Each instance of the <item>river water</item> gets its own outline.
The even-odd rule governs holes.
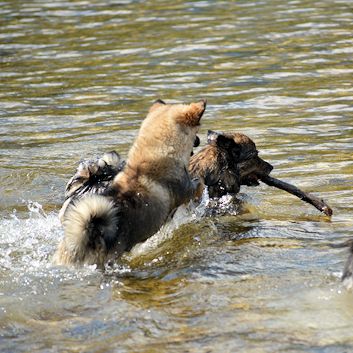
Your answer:
[[[353,293],[341,286],[340,279],[347,251],[330,247],[353,236],[353,161],[353,2],[338,0],[181,1],[75,0],[1,0],[0,9],[0,352],[348,352],[353,350]],[[71,269],[51,265],[51,256],[64,233],[57,217],[63,199],[64,187],[80,159],[93,157],[113,149],[126,154],[151,103],[158,97],[172,103],[207,98],[208,105],[200,135],[203,144],[208,129],[241,131],[254,139],[262,157],[274,165],[273,175],[325,199],[335,211],[331,220],[291,195],[263,185],[241,189],[242,211],[237,215],[227,214],[196,220],[190,215],[181,215],[179,221],[184,224],[174,231],[167,229],[127,256],[114,268],[102,273],[93,268]]]

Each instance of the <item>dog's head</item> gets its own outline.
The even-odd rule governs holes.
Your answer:
[[[161,100],[157,100],[150,108],[147,116],[143,122],[140,129],[139,134],[132,149],[130,156],[137,153],[141,154],[146,161],[165,158],[181,161],[187,166],[192,152],[193,146],[198,143],[198,139],[196,135],[200,126],[200,120],[206,108],[206,101],[204,100],[188,104],[167,104]]]
[[[261,175],[267,175],[272,171],[273,166],[259,157],[258,154],[255,143],[247,136],[241,133],[229,133],[221,132],[221,133],[209,130],[208,133],[208,143],[217,147],[226,165],[223,168],[233,170],[238,176],[240,185],[250,185],[248,186],[258,185],[258,177]]]

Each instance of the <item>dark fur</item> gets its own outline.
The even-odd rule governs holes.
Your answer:
[[[112,152],[101,159],[81,163],[76,173],[71,179],[66,189],[66,200],[60,212],[60,217],[64,226],[65,234],[54,257],[56,264],[96,264],[101,268],[107,260],[116,258],[136,244],[145,240],[158,231],[173,211],[180,205],[201,196],[203,185],[197,180],[192,180],[187,168],[201,117],[206,107],[206,101],[188,104],[167,105],[159,99],[152,105],[146,118],[142,124],[137,137],[129,152],[128,161],[124,164],[116,153]]]
[[[211,197],[220,197],[228,193],[235,194],[239,192],[241,185],[255,186],[258,185],[258,175],[269,174],[273,168],[269,163],[258,157],[258,152],[255,143],[246,135],[239,133],[219,133],[212,131],[208,131],[208,144],[196,154],[191,157],[189,165],[189,170],[192,177],[201,179],[208,188],[209,193]],[[65,198],[65,202],[60,213],[62,218],[68,204],[79,199],[87,193],[94,193],[99,194],[106,193],[111,184],[113,179],[122,169],[125,164],[115,151],[104,154],[102,158],[81,162],[74,176],[71,178],[66,187]],[[177,189],[177,183],[171,177],[165,184]],[[194,147],[198,146],[200,142],[199,137],[195,138]],[[179,190],[180,195],[186,192],[179,188]],[[189,183],[185,180],[185,184]]]
[[[153,192],[148,192],[148,198],[144,197],[145,191],[139,189],[138,178],[140,173],[153,176],[160,186],[171,194],[174,201],[172,209],[200,194],[192,179],[200,179],[208,186],[210,197],[220,197],[228,193],[234,194],[238,193],[241,185],[258,185],[258,175],[270,173],[272,169],[271,165],[258,157],[258,152],[253,141],[245,135],[238,133],[217,133],[209,130],[208,137],[208,144],[190,159],[189,172],[185,169],[182,173],[174,174],[173,161],[159,159],[157,168],[152,162],[146,165],[142,164],[137,168],[130,168],[129,162],[125,164],[115,152],[111,152],[94,161],[81,162],[76,173],[70,180],[66,188],[66,199],[60,213],[61,219],[65,224],[66,210],[69,210],[88,195],[102,195],[107,200],[111,200],[114,207],[115,222],[118,226],[119,237],[115,236],[117,231],[111,230],[111,217],[92,217],[89,228],[90,239],[87,248],[92,252],[103,254],[101,259],[106,260],[105,254],[113,252],[117,257],[122,251],[128,250],[138,242],[143,241],[156,232],[168,216],[170,212]],[[124,173],[124,182],[114,185],[113,181],[120,173],[123,167]],[[193,145],[200,143],[197,137]],[[80,257],[77,262],[83,261]],[[97,261],[96,257],[92,258]]]
[[[190,159],[189,168],[190,174],[194,177],[199,177],[208,188],[210,197],[220,197],[228,193],[235,194],[239,192],[241,185],[255,186],[258,185],[258,176],[264,174],[269,174],[273,168],[271,165],[259,157],[255,144],[250,138],[243,134],[239,133],[219,133],[212,131],[208,131],[208,145],[196,154]]]

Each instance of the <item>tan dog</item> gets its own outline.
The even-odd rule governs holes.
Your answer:
[[[62,217],[65,233],[64,239],[60,243],[53,261],[58,264],[96,264],[102,268],[107,260],[116,258],[136,244],[145,240],[160,229],[174,209],[192,199],[201,195],[203,186],[200,182],[191,180],[188,170],[189,161],[195,139],[206,104],[205,100],[189,104],[167,104],[159,100],[152,105],[146,118],[142,124],[137,137],[129,152],[126,164],[121,172],[116,175],[106,190],[101,194],[87,193],[70,204],[62,211]]]

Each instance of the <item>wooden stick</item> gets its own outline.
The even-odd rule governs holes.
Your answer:
[[[323,200],[318,198],[308,193],[303,192],[295,186],[272,177],[268,175],[258,175],[259,179],[266,184],[283,190],[288,192],[296,196],[305,202],[309,203],[328,216],[332,216],[333,212],[331,208]]]

